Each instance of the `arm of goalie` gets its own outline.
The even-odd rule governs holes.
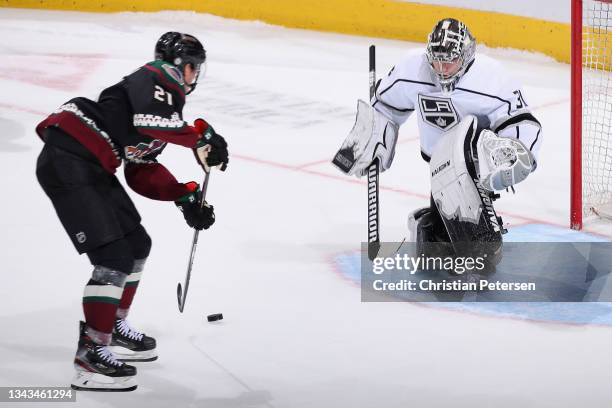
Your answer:
[[[375,158],[379,159],[381,173],[389,168],[393,160],[398,134],[398,125],[360,99],[357,106],[357,113],[355,123],[344,142],[332,161],[333,164],[346,174],[360,177],[366,174],[369,166]]]
[[[481,182],[484,188],[492,191],[501,190],[514,185],[526,179],[531,172],[535,169],[535,159],[532,153],[520,140],[497,136],[494,132],[487,130],[483,130],[478,139],[477,145],[479,173]]]

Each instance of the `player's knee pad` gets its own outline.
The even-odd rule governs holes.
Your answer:
[[[468,116],[442,139],[433,154],[430,162],[432,193],[433,200],[455,249],[460,256],[469,251],[470,256],[487,255],[491,263],[496,264],[501,258],[503,225],[493,206],[494,194],[482,187],[477,170],[477,119],[473,116]]]
[[[87,253],[91,263],[97,268],[98,266],[101,271],[106,270],[111,270],[120,272],[126,275],[130,273],[134,266],[134,258],[132,254],[130,246],[127,240],[123,238],[112,242],[97,248]]]
[[[92,280],[99,283],[106,285],[112,285],[118,287],[123,288],[127,279],[128,275],[126,273],[103,266],[99,265],[95,265],[92,275]]]
[[[152,244],[152,240],[144,228],[140,223],[135,229],[125,236],[125,238],[128,242],[130,246],[132,254],[135,260],[141,261],[147,258],[150,252]]]

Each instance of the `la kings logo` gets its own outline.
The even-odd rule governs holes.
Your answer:
[[[431,125],[441,130],[445,131],[455,125],[459,121],[458,116],[450,98],[447,98],[428,96],[419,95],[419,105],[423,120],[427,122]]]

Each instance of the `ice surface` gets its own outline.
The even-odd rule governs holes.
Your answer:
[[[71,378],[83,287],[92,270],[86,258],[77,256],[33,174],[41,143],[34,134],[34,125],[63,102],[77,94],[95,98],[102,89],[151,59],[153,44],[162,31],[187,31],[203,39],[209,55],[208,75],[187,102],[185,118],[205,117],[228,139],[232,156],[228,172],[211,176],[209,198],[217,214],[216,226],[200,235],[200,243],[184,315],[177,312],[175,287],[183,279],[192,235],[173,204],[154,202],[132,194],[154,243],[131,316],[132,323],[158,338],[160,360],[139,366],[139,390],[121,395],[78,393],[76,407],[445,407],[602,407],[608,405],[612,332],[607,326],[540,323],[404,303],[361,304],[359,287],[340,274],[334,261],[339,254],[356,250],[365,236],[366,191],[363,182],[343,176],[328,162],[352,125],[357,98],[368,96],[367,45],[377,44],[379,74],[386,73],[407,50],[420,44],[293,30],[190,13],[126,14],[91,14],[1,9],[0,14],[0,187],[2,191],[0,317],[0,386],[67,385]],[[569,67],[544,57],[512,51],[480,49],[506,62],[510,70],[525,83],[525,97],[544,126],[545,138],[538,171],[496,205],[511,229],[523,225],[567,227],[569,198]],[[420,159],[414,119],[402,127],[394,167],[382,176],[381,203],[382,236],[387,241],[401,241],[406,234],[406,216],[411,209],[428,204],[427,165]],[[160,158],[183,182],[203,178],[188,149],[170,146]],[[609,223],[591,224],[591,231],[612,236]],[[205,315],[222,312],[226,318],[218,324],[207,324]]]

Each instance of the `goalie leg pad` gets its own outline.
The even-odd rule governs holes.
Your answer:
[[[476,164],[478,158],[476,150],[477,142],[477,120],[474,116],[468,115],[440,141],[430,160],[432,198],[445,226],[456,253],[461,256],[486,256],[491,264],[496,265],[501,259],[503,225],[493,206],[493,194],[484,188],[479,180]]]

